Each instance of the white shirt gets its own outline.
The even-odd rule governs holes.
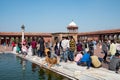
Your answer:
[[[61,45],[65,51],[69,46],[69,40],[65,39],[63,41],[62,39]]]

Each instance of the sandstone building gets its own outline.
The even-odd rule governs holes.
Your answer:
[[[63,32],[51,33],[41,33],[25,32],[24,35],[26,37],[24,37],[27,41],[31,41],[33,37],[34,38],[37,40],[38,40],[40,36],[43,36],[45,40],[45,42],[50,41],[54,41],[57,37],[60,41],[61,40],[63,36],[73,36],[76,41],[79,39],[82,40],[94,40],[92,39],[97,40],[101,40],[101,41],[105,39],[113,39],[120,40],[120,29],[106,30],[97,31],[91,32],[78,32],[78,26],[72,21],[67,27],[67,32]],[[17,42],[21,41],[22,35],[22,33],[20,32],[0,32],[0,44],[4,44],[4,43],[8,44],[12,42],[13,40]]]

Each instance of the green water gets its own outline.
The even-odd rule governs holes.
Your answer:
[[[15,55],[8,53],[10,54],[0,54],[0,80],[69,80],[69,79],[63,76],[57,74],[51,71],[41,68],[35,64],[23,59],[19,57],[16,57]]]

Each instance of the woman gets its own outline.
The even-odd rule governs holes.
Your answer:
[[[81,60],[83,56],[83,52],[78,52],[78,54],[76,55],[74,60],[76,63]]]

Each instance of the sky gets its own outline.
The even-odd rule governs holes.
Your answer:
[[[75,22],[79,29],[78,28],[78,32],[87,32],[103,30],[118,29],[120,29],[120,0],[0,0],[0,32],[20,32],[21,30],[21,26],[24,25],[25,27],[25,32],[48,32],[52,33],[59,32],[67,32],[67,27],[72,21],[73,20]]]

